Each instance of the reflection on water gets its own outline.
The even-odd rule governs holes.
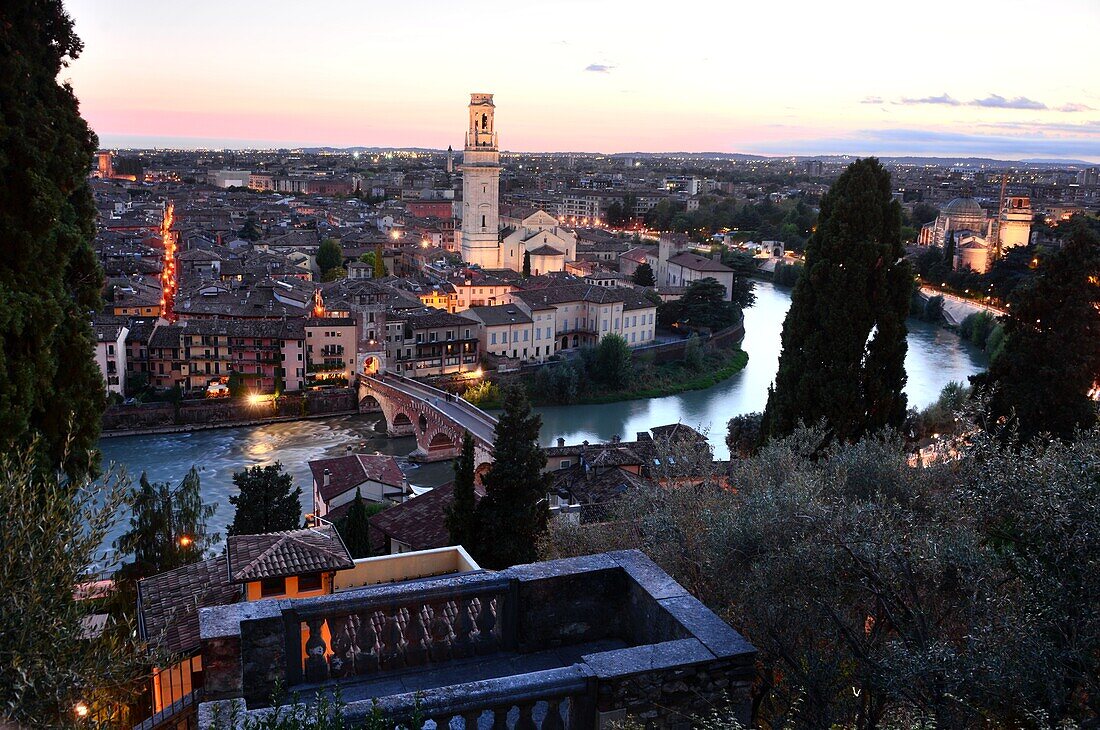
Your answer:
[[[552,445],[560,435],[568,443],[605,441],[617,435],[626,440],[654,426],[678,422],[707,429],[717,457],[728,458],[728,450],[724,442],[726,422],[733,416],[763,410],[778,366],[782,323],[790,303],[789,291],[759,281],[756,287],[757,303],[745,312],[745,339],[742,346],[749,354],[749,362],[744,370],[710,389],[645,400],[603,405],[540,407],[543,424],[540,439],[544,445]],[[906,366],[908,381],[905,389],[911,406],[924,407],[935,400],[943,386],[952,380],[965,382],[967,377],[986,368],[986,358],[980,350],[960,341],[956,334],[931,324],[910,319]]]
[[[359,451],[406,455],[416,447],[413,437],[389,439],[373,430],[378,417],[366,415],[338,417],[186,433],[103,439],[100,443],[105,465],[112,462],[124,465],[135,480],[144,469],[151,480],[178,482],[193,464],[199,468],[205,500],[220,503],[213,525],[221,533],[233,514],[227,498],[233,493],[232,472],[279,460],[303,490],[303,509],[310,511],[312,483],[307,461],[342,454],[350,443]],[[766,283],[757,283],[757,304],[746,312],[746,335],[743,347],[751,355],[746,369],[710,389],[660,398],[601,405],[538,408],[543,417],[542,442],[551,445],[560,435],[570,442],[607,440],[616,435],[630,440],[636,433],[657,425],[679,422],[708,428],[718,458],[729,457],[724,441],[725,424],[731,416],[763,409],[778,363],[782,322],[790,302],[789,293]],[[911,405],[921,407],[933,401],[948,380],[963,381],[986,366],[983,354],[940,327],[911,320],[906,365],[909,377],[906,389]],[[422,485],[438,485],[452,478],[451,464],[446,462],[421,466],[409,472],[410,481]]]

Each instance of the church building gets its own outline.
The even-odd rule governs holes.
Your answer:
[[[461,236],[461,255],[467,264],[490,270],[504,268],[522,272],[525,258],[529,258],[531,275],[565,271],[567,264],[576,260],[577,238],[573,231],[561,227],[555,217],[539,209],[522,220],[517,226],[502,229],[500,225],[499,200],[500,159],[497,133],[494,127],[495,107],[492,94],[473,93],[469,107],[469,128],[467,132],[461,172],[463,177],[463,194]]]

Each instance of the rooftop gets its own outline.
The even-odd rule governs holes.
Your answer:
[[[316,528],[252,535],[232,535],[227,540],[226,555],[230,582],[237,583],[311,573],[347,569],[354,566],[354,561],[334,527],[325,525]]]

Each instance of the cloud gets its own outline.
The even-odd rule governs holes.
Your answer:
[[[967,105],[991,108],[1018,109],[1039,110],[1048,108],[1045,104],[1022,96],[1011,99],[995,94],[991,94],[983,99],[976,99],[968,103]]]
[[[587,66],[584,70],[588,72],[603,73],[608,73],[615,67],[611,65],[592,63]]]
[[[1005,159],[1020,159],[1032,157],[1100,159],[1100,137],[1093,135],[1093,129],[1085,126],[1076,130],[1083,136],[1044,136],[1041,131],[1037,133],[988,135],[918,129],[859,130],[841,136],[807,139],[776,140],[751,146],[744,151],[766,154],[788,155],[795,154],[837,154],[899,156],[903,155],[924,156],[965,157],[972,156]]]
[[[919,98],[903,98],[897,103],[904,105],[911,105],[930,104],[955,106],[960,105],[959,101],[950,96],[946,93],[939,96],[935,96]]]
[[[1093,111],[1093,107],[1080,103],[1066,103],[1056,108],[1057,111],[1070,113],[1077,112]]]
[[[862,104],[875,104],[875,105],[884,103],[883,98],[878,96],[867,96],[859,102]]]
[[[1046,110],[1052,108],[1042,102],[1022,96],[1009,98],[998,94],[990,94],[984,98],[961,101],[944,92],[942,95],[917,98],[903,98],[892,103],[903,105],[932,105],[965,106],[999,109],[1038,110]],[[1054,109],[1058,112],[1071,112],[1092,111],[1092,108],[1084,104],[1074,103],[1067,103]],[[879,97],[868,97],[861,103],[872,103]]]

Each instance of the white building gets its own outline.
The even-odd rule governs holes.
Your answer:
[[[469,109],[469,122],[461,170],[463,178],[463,196],[461,238],[461,252],[463,260],[469,264],[491,269],[501,268],[501,248],[499,238],[499,206],[498,201],[500,164],[497,134],[494,130],[494,117],[495,107],[492,94],[476,94],[471,94]]]
[[[108,393],[116,393],[121,396],[125,396],[125,375],[127,370],[126,351],[126,339],[130,330],[123,324],[96,324],[94,328],[96,339],[95,361],[100,370]]]
[[[522,220],[520,224],[504,238],[502,243],[503,267],[516,271],[522,271],[525,252],[530,254],[531,274],[536,275],[565,270],[565,265],[576,260],[577,236],[573,231],[559,226],[558,219],[544,211],[540,210]]]

